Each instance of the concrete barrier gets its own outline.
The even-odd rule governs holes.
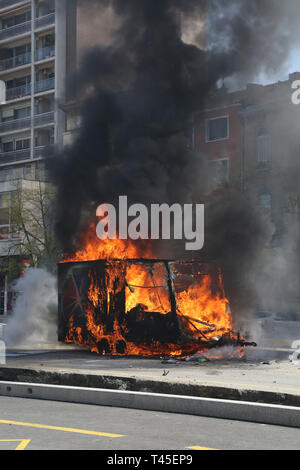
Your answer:
[[[126,408],[195,415],[200,416],[252,422],[300,428],[300,408],[295,407],[247,402],[206,398],[199,397],[149,393],[79,387],[15,382],[0,382],[0,396],[6,396],[66,402],[96,405]]]

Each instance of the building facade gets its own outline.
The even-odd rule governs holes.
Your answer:
[[[205,109],[197,114],[194,119],[194,129],[193,136],[194,150],[207,156],[208,164],[212,178],[215,184],[226,184],[240,188],[242,184],[242,123],[240,117],[240,113],[243,109],[242,92],[228,93],[224,87],[215,91],[207,103]]]
[[[112,10],[108,9],[99,16],[99,2],[90,0],[88,9],[83,0],[0,0],[0,184],[0,324],[4,319],[10,307],[11,288],[6,266],[18,263],[22,273],[23,266],[29,266],[28,260],[16,255],[18,240],[22,241],[22,235],[15,230],[11,216],[13,200],[18,188],[34,187],[35,183],[48,180],[45,165],[45,158],[53,149],[68,143],[68,138],[78,129],[80,122],[77,106],[65,107],[68,100],[66,77],[75,70],[87,48],[93,45],[110,43],[110,32],[115,19]]]
[[[299,141],[300,119],[300,107],[292,103],[292,83],[300,78],[300,73],[290,74],[288,80],[264,86],[254,85],[248,87],[245,103],[240,114],[243,132],[243,188],[247,194],[251,194],[255,197],[259,206],[269,213],[280,231],[280,225],[284,224],[285,214],[289,212],[289,200],[295,197],[298,191],[299,165],[299,157],[300,145]]]
[[[293,82],[300,79],[300,73],[296,72],[289,75],[287,80],[266,85],[250,84],[242,91],[229,93],[223,88],[215,91],[208,101],[205,109],[195,116],[194,139],[194,149],[206,156],[216,186],[225,185],[239,189],[251,203],[264,216],[265,230],[269,235],[269,243],[265,246],[264,253],[260,260],[261,264],[262,287],[274,283],[264,297],[263,291],[261,297],[264,301],[260,308],[285,312],[299,310],[300,304],[299,250],[300,236],[300,164],[299,160],[300,150],[300,106],[292,103]],[[273,262],[275,267],[271,276],[269,269]]]
[[[11,214],[11,202],[18,187],[23,187],[36,181],[43,181],[47,179],[44,158],[56,145],[61,145],[65,124],[65,117],[60,105],[64,99],[67,62],[66,58],[67,2],[63,0],[0,0],[0,80],[4,91],[0,105],[0,316],[6,314],[9,307],[9,290],[7,272],[7,261],[11,254],[11,248],[21,236],[13,228]],[[19,257],[14,258],[22,265],[27,262]]]
[[[300,128],[300,106],[292,103],[292,85],[295,80],[300,80],[300,73],[289,74],[288,80],[265,85],[248,84],[245,90],[234,92],[229,92],[224,88],[216,90],[208,100],[205,109],[194,116],[194,134],[193,141],[195,151],[206,155],[208,162],[217,181],[226,183],[239,189],[255,199],[258,205],[271,214],[274,221],[279,221],[283,214],[282,210],[287,207],[289,194],[292,188],[290,178],[291,174],[298,177],[299,132]]]
[[[0,80],[6,84],[5,102],[0,105],[0,181],[23,175],[32,177],[36,171],[43,167],[42,159],[48,148],[60,142],[63,116],[58,104],[59,100],[63,99],[65,70],[65,53],[63,24],[65,20],[61,12],[61,2],[50,0],[11,1],[3,0],[0,4]]]

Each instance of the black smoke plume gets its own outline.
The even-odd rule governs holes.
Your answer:
[[[81,104],[82,125],[78,136],[72,144],[50,160],[49,166],[57,186],[57,236],[64,250],[69,251],[76,247],[80,233],[86,222],[95,216],[95,207],[102,202],[115,202],[119,195],[128,195],[130,201],[147,203],[200,202],[207,199],[210,190],[205,158],[192,152],[190,135],[194,113],[202,109],[210,93],[214,91],[220,80],[245,77],[249,81],[260,73],[267,73],[277,71],[288,56],[293,39],[293,32],[299,8],[297,0],[207,0],[85,0],[78,3],[86,8],[98,3],[99,11],[110,6],[121,21],[109,46],[91,48],[69,81],[68,88],[72,88]],[[227,195],[213,196],[207,211],[206,251],[208,258],[221,260],[236,282],[257,248],[257,243],[262,243],[264,230],[249,204],[229,191]],[[199,47],[201,39],[196,37],[192,44],[184,43],[181,24],[190,17],[206,23],[206,50]]]

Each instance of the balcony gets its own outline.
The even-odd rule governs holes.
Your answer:
[[[23,149],[25,150],[21,150],[9,152],[0,152],[0,165],[10,163],[27,160],[30,159],[30,149]]]
[[[48,144],[50,145],[46,145],[35,147],[34,150],[34,158],[36,159],[41,158],[45,158],[53,154],[54,150],[54,145],[52,144]],[[0,160],[1,162],[1,158]]]
[[[35,60],[38,61],[39,61],[52,58],[55,56],[55,46],[49,46],[51,47],[42,48],[38,50],[36,50],[35,56]]]
[[[29,117],[25,118],[0,123],[0,134],[5,133],[17,130],[23,129],[30,128],[31,124],[31,119],[32,118]]]
[[[45,27],[49,25],[54,25],[55,23],[55,12],[49,14],[35,19],[35,29],[37,29]]]
[[[34,125],[36,126],[40,126],[52,123],[54,123],[54,111],[46,113],[44,113],[35,115],[34,120]]]
[[[27,84],[29,85],[25,85],[13,88],[7,88],[6,93],[6,100],[8,101],[20,98],[31,94],[31,84]]]
[[[26,34],[26,33],[31,31],[31,27],[32,21],[28,21],[15,26],[0,30],[0,41],[19,35]]]
[[[27,54],[22,54],[11,58],[0,60],[0,72],[6,70],[11,69],[25,65],[31,63],[31,57],[32,57],[31,53],[25,53]]]
[[[55,88],[55,79],[53,78],[49,78],[51,79],[41,80],[36,82],[35,85],[35,93],[39,93],[47,91]]]
[[[27,3],[20,0],[0,0],[0,10],[9,7],[13,7],[15,5],[22,3]]]

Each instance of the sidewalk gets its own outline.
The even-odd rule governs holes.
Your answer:
[[[7,364],[0,366],[0,381],[40,383],[134,391],[238,400],[294,406],[300,406],[300,366],[290,362],[288,358],[290,351],[281,349],[262,350],[250,348],[247,354],[247,359],[240,361],[224,361],[192,362],[156,359],[100,357],[85,350],[72,349],[29,351],[8,351]]]

